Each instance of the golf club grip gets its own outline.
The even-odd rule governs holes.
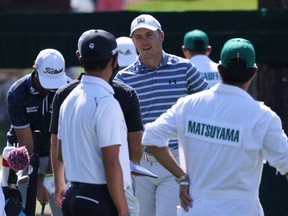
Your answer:
[[[27,193],[25,209],[25,214],[28,216],[35,216],[36,205],[37,189],[38,174],[39,164],[39,153],[38,155],[39,150],[39,146],[41,143],[41,131],[35,129],[34,133],[33,148],[33,152],[31,157],[28,169],[29,180],[27,189]]]

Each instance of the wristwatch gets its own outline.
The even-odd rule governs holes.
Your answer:
[[[183,175],[175,179],[177,183],[179,183],[185,180],[186,178],[187,180],[188,175],[186,174]]]

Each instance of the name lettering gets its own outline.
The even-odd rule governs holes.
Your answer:
[[[188,121],[188,133],[192,133],[201,136],[208,137],[214,139],[223,140],[227,141],[234,142],[238,143],[240,138],[240,131],[237,129],[221,127],[219,126],[207,124],[199,122],[191,121],[192,120]]]

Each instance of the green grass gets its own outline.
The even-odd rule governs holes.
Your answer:
[[[145,1],[140,1],[137,3],[131,3],[127,5],[127,10],[146,11],[218,11],[239,10],[258,10],[258,0],[243,0],[239,1],[233,0],[173,0],[147,0]]]

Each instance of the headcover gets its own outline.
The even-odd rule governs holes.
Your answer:
[[[23,147],[16,148],[16,147],[7,154],[7,162],[10,168],[15,171],[17,172],[17,171],[26,169],[28,165],[30,160],[29,156],[28,151],[25,146],[21,146]]]

